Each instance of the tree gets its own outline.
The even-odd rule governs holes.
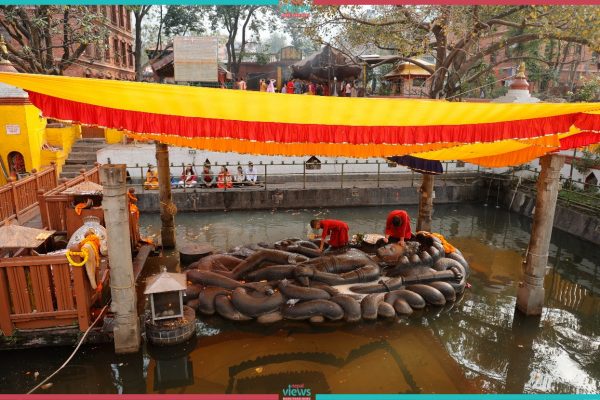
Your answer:
[[[136,81],[142,81],[143,74],[142,63],[143,52],[142,31],[142,21],[147,15],[150,10],[153,6],[151,5],[144,5],[140,6],[128,6],[128,9],[133,12],[135,21],[134,26],[135,44],[134,51],[135,65]]]
[[[18,6],[0,6],[0,25],[8,36],[7,40],[8,58],[18,71],[31,73],[60,75],[79,59],[89,46],[104,49],[108,31],[102,23],[105,17],[87,6],[63,6],[45,5],[32,7]]]
[[[186,6],[171,5],[167,6],[163,21],[164,27],[164,32],[167,37],[178,36],[184,36],[189,33],[198,34],[204,33],[205,29],[203,18],[204,14],[207,10],[205,7],[199,6]]]
[[[277,32],[273,32],[265,42],[265,46],[268,51],[272,53],[276,53],[280,51],[284,47],[287,45],[287,38],[282,34]]]
[[[319,50],[323,41],[319,38],[318,40],[313,36],[309,36],[305,31],[307,28],[300,19],[292,18],[285,18],[283,21],[283,29],[291,36],[291,44],[302,52],[305,57],[310,55]]]
[[[600,14],[599,7],[575,6],[434,6],[414,7],[399,6],[361,7],[353,6],[319,7],[312,13],[305,30],[310,36],[319,40],[328,39],[334,46],[338,43],[358,46],[372,45],[379,49],[390,50],[397,54],[396,60],[410,62],[430,72],[431,87],[428,94],[432,98],[452,98],[461,94],[465,88],[490,72],[494,67],[504,63],[517,63],[528,57],[514,53],[517,47],[534,41],[552,39],[565,43],[576,43],[600,49],[600,28],[597,24]],[[433,67],[412,58],[431,54],[436,62]],[[504,51],[506,56],[494,57]]]
[[[209,15],[213,31],[217,31],[220,28],[226,29],[227,35],[226,47],[227,55],[227,66],[230,71],[237,74],[244,55],[246,46],[249,40],[249,34],[254,32],[257,36],[262,24],[259,18],[259,14],[260,6],[215,6],[211,8]],[[240,37],[240,48],[236,50],[236,40],[239,34]]]

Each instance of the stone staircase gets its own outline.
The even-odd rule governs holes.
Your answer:
[[[107,146],[104,138],[82,138],[73,144],[70,154],[66,160],[61,172],[60,177],[69,179],[75,177],[80,174],[81,169],[89,170],[94,167],[94,163],[97,161],[96,154],[97,151]]]

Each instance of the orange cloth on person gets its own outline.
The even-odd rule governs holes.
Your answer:
[[[320,225],[323,230],[322,237],[324,241],[329,234],[330,238],[328,242],[330,246],[335,247],[339,247],[346,246],[349,241],[348,232],[349,228],[347,224],[342,221],[336,220],[321,220]]]
[[[151,170],[149,169],[146,174],[146,179],[143,185],[145,189],[158,189],[158,176],[156,170]]]
[[[385,234],[391,237],[399,239],[410,239],[412,235],[410,224],[410,220],[406,211],[402,210],[395,210],[389,213],[386,221]],[[392,219],[397,216],[402,220],[401,225],[397,227],[392,224]]]
[[[232,176],[228,173],[226,173],[220,172],[217,178],[217,187],[220,188],[225,188],[225,187],[229,188],[233,187]]]

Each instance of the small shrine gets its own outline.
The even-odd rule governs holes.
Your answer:
[[[183,295],[187,287],[187,283],[185,274],[167,272],[166,267],[161,267],[161,272],[149,278],[144,293],[150,297],[150,312],[151,316],[146,319],[146,337],[152,343],[159,345],[167,345],[183,343],[193,335],[195,331],[195,310],[183,305]]]

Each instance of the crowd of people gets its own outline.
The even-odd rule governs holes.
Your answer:
[[[331,95],[343,97],[358,97],[360,93],[359,85],[353,80],[335,82],[335,89],[332,94],[329,84],[325,83],[317,83],[309,81],[297,79],[291,79],[282,83],[280,91],[277,87],[277,83],[275,79],[259,79],[258,90],[261,92],[293,94],[301,94],[323,96],[329,96]],[[247,90],[248,86],[244,78],[240,78],[234,83],[233,88],[239,90]]]
[[[247,166],[238,165],[235,173],[230,173],[228,166],[221,166],[218,173],[213,172],[210,162],[206,161],[203,166],[201,173],[197,175],[193,165],[189,164],[184,167],[180,176],[171,177],[171,184],[172,188],[194,188],[198,187],[209,188],[231,188],[235,186],[249,186],[258,184],[258,173],[251,161]],[[148,190],[158,189],[158,175],[156,170],[153,165],[149,164],[146,174],[146,178],[143,184],[144,188]]]

